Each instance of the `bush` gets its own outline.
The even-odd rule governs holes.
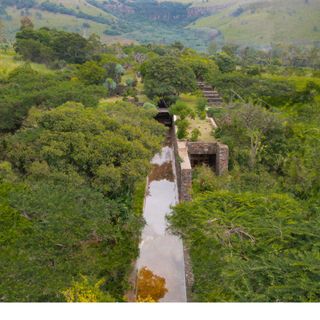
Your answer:
[[[234,97],[236,99],[243,99],[246,101],[253,101],[268,106],[266,107],[275,106],[283,106],[294,101],[297,97],[295,86],[286,81],[282,81],[266,79],[245,75],[241,73],[229,73],[227,74],[222,74],[218,76],[212,81],[212,85],[218,89],[219,93],[223,95],[225,99],[230,99],[230,97]]]
[[[77,71],[78,78],[86,84],[91,85],[97,85],[102,84],[105,82],[106,78],[106,71],[103,67],[99,66],[96,62],[92,61],[87,61],[87,62],[83,64],[78,67],[78,73]]]
[[[46,75],[41,74],[35,71],[28,65],[23,65],[17,68],[9,74],[8,80],[3,83],[1,88],[2,92],[0,96],[0,131],[6,132],[15,130],[19,128],[27,115],[29,109],[34,106],[45,109],[50,108],[54,108],[68,101],[73,101],[80,102],[87,106],[91,107],[96,106],[101,98],[107,96],[108,92],[103,86],[91,85],[87,85],[77,81],[72,81],[66,76],[62,74]]]
[[[197,128],[196,128],[192,130],[191,135],[191,141],[196,142],[194,141],[198,141],[198,140],[201,135],[201,133],[199,129]]]
[[[193,109],[190,107],[184,102],[180,100],[178,100],[175,104],[170,107],[169,112],[172,114],[170,115],[175,115],[179,117],[182,120],[186,119],[188,117],[195,117],[195,113]]]
[[[180,119],[176,121],[177,129],[178,127],[177,135],[178,139],[186,139],[188,135],[189,121],[186,119]]]
[[[202,97],[200,98],[198,98],[196,106],[197,112],[199,117],[202,118],[203,118],[203,114],[206,113],[206,108],[208,104],[206,99]]]
[[[157,107],[153,104],[149,102],[145,102],[143,106],[143,108],[147,110],[151,110],[157,112]]]
[[[236,63],[235,59],[231,56],[224,52],[223,52],[216,54],[214,57],[214,59],[218,66],[221,72],[226,73],[235,71],[236,67]]]

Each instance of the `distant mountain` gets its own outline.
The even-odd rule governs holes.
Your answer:
[[[179,40],[188,46],[201,50],[205,50],[211,41],[237,43],[241,45],[266,46],[273,42],[283,42],[301,44],[309,44],[320,40],[320,0],[193,0],[174,0],[173,2],[148,0],[0,0],[0,17],[5,24],[7,37],[13,38],[20,25],[21,16],[30,16],[36,27],[46,26],[76,32],[86,36],[92,33],[98,33],[106,42],[128,42],[137,41],[143,43],[155,42],[168,43]]]

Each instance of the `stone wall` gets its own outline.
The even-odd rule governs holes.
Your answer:
[[[228,166],[229,150],[228,146],[216,141],[211,143],[199,142],[191,142],[177,139],[177,129],[175,125],[173,125],[172,132],[172,136],[173,144],[175,155],[175,163],[179,193],[179,201],[191,201],[192,199],[191,195],[192,189],[192,168],[190,160],[190,155],[211,154],[216,155],[215,171],[217,175],[222,175],[223,173],[228,171]],[[176,117],[174,117],[173,122],[176,122]]]
[[[223,144],[219,142],[210,143],[198,142],[188,142],[187,146],[189,155],[202,154],[215,154],[216,156],[216,164],[215,171],[218,176],[222,175],[223,173],[228,171],[228,166],[229,150],[228,146]]]
[[[192,170],[188,152],[187,141],[179,141],[176,134],[177,130],[175,126],[173,126],[172,131],[172,137],[175,156],[175,166],[176,170],[177,180],[179,195],[179,201],[192,201],[191,195],[192,187]]]
[[[219,176],[223,174],[228,171],[229,153],[229,149],[228,146],[220,143],[217,143],[217,154],[216,163],[217,161],[216,168],[216,172]]]
[[[217,144],[219,143],[214,143],[196,142],[188,142],[188,153],[191,154],[216,154],[217,152]]]

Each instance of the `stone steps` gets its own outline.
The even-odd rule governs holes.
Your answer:
[[[219,94],[209,93],[211,94],[204,94],[205,97],[216,98],[220,98]]]
[[[204,96],[207,100],[209,104],[213,104],[217,105],[222,103],[223,101],[218,92],[214,88],[207,84],[203,82],[199,81],[198,83],[198,87],[202,90]]]

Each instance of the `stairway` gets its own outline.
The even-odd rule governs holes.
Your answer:
[[[198,87],[202,90],[203,94],[203,95],[207,100],[210,105],[214,105],[221,104],[223,101],[218,92],[213,88],[209,85],[204,82],[200,82],[199,80],[198,85]]]

